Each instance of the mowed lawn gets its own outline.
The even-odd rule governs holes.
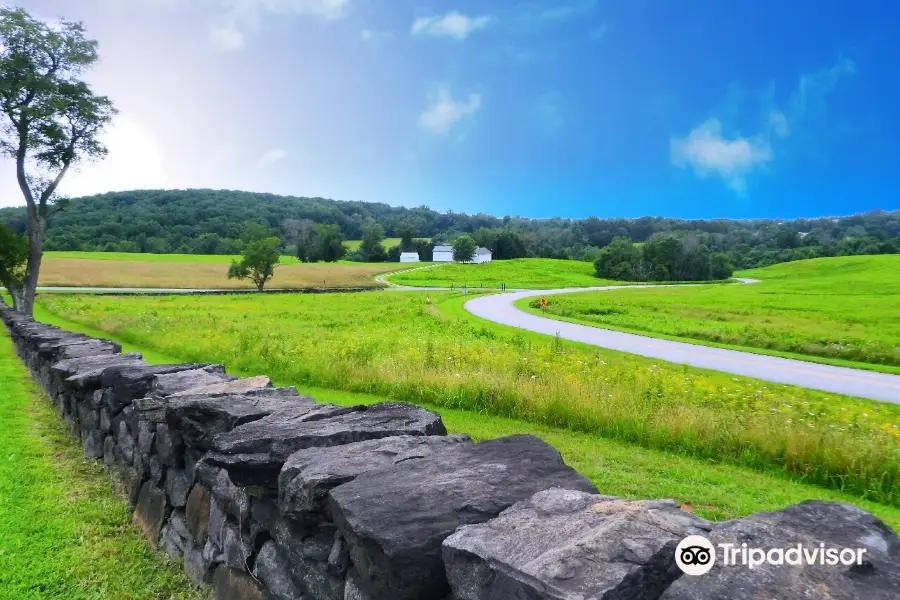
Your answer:
[[[253,282],[227,279],[229,264],[237,257],[213,255],[166,255],[117,253],[47,252],[43,262],[40,277],[40,286],[91,287],[190,288],[209,289],[253,289]],[[373,279],[375,275],[401,268],[399,264],[389,263],[372,264],[347,262],[304,264],[291,257],[282,257],[281,263],[275,270],[275,275],[268,285],[268,289],[314,287],[380,287]]]
[[[152,551],[131,522],[126,500],[113,493],[105,470],[98,463],[83,459],[80,445],[70,436],[47,398],[38,392],[25,368],[15,355],[13,346],[4,329],[0,333],[0,510],[0,599],[30,600],[59,599],[71,600],[132,599],[202,599],[208,595],[193,592],[182,572],[182,562],[168,560],[164,554]]]
[[[497,261],[483,264],[470,264],[450,263],[416,271],[398,273],[388,278],[392,283],[418,287],[442,287],[499,288],[504,284],[509,288],[534,289],[547,289],[571,287],[586,287],[606,285],[614,285],[618,282],[600,279],[595,276],[593,264],[589,262],[566,260],[529,258]]]
[[[400,238],[386,238],[382,240],[382,245],[385,249],[389,249],[394,246],[398,246],[402,243]],[[351,252],[357,250],[360,246],[363,240],[348,240],[344,242],[344,246]]]
[[[456,292],[374,293],[325,296],[121,297],[42,295],[42,307],[50,314],[103,331],[127,342],[187,361],[219,361],[240,372],[268,374],[283,382],[355,392],[514,419],[588,434],[691,457],[747,467],[853,493],[860,497],[900,506],[900,406],[844,397],[675,365],[551,338],[481,321],[465,312],[462,303],[470,297]]]
[[[740,272],[736,276],[760,279],[758,284],[655,289],[628,289],[553,296],[542,314],[591,325],[646,334],[678,337],[694,341],[737,346],[748,349],[891,367],[885,371],[900,372],[900,303],[900,255],[825,258],[800,261]],[[523,300],[518,305],[535,313],[534,300]]]

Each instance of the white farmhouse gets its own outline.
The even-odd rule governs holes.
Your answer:
[[[433,262],[453,262],[453,250],[452,246],[446,245],[436,245],[433,249]]]
[[[417,252],[402,252],[400,255],[400,263],[416,263],[420,261],[419,256]]]
[[[475,253],[471,262],[476,263],[488,263],[492,261],[492,253],[489,249],[482,247],[478,247],[475,252]]]

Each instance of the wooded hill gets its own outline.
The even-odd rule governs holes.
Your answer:
[[[737,268],[761,266],[798,259],[822,256],[895,253],[900,251],[900,211],[877,211],[845,217],[789,220],[688,220],[654,217],[634,219],[566,219],[560,218],[540,219],[433,211],[425,206],[409,208],[377,203],[294,197],[235,191],[195,189],[117,192],[72,200],[68,207],[51,219],[45,249],[52,250],[113,251],[167,253],[234,254],[241,249],[241,234],[247,221],[263,224],[284,238],[286,253],[294,242],[285,228],[285,221],[308,219],[316,223],[337,225],[345,239],[361,239],[365,225],[374,221],[381,225],[387,237],[401,237],[401,231],[411,226],[416,237],[447,241],[469,232],[481,246],[495,245],[502,230],[515,234],[501,236],[514,255],[592,260],[616,237],[626,237],[638,244],[667,233],[705,245],[713,252],[727,252]],[[24,232],[23,208],[0,209],[0,223]]]

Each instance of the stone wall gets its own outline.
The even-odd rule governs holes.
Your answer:
[[[851,505],[813,501],[716,525],[682,510],[671,500],[631,501],[604,495],[563,462],[558,452],[537,438],[522,434],[474,444],[466,435],[448,435],[439,415],[409,404],[391,403],[349,407],[318,403],[292,388],[274,388],[266,376],[236,379],[219,364],[148,365],[138,353],[122,354],[119,344],[63,331],[0,308],[19,354],[92,460],[103,460],[126,486],[137,522],[151,543],[182,561],[192,583],[210,584],[216,599],[341,600],[521,600],[789,598],[897,598],[900,587],[900,541],[895,533],[873,516]],[[849,567],[714,567],[706,576],[682,576],[674,557],[677,542],[692,533],[715,540],[773,546],[836,544],[867,549],[865,564]]]

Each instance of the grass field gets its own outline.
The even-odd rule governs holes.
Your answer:
[[[514,259],[481,264],[470,264],[450,263],[432,268],[393,275],[389,279],[392,283],[420,287],[459,287],[467,285],[472,288],[499,288],[505,283],[508,288],[537,289],[546,289],[570,287],[586,287],[617,284],[617,282],[599,279],[594,274],[593,264],[588,262],[551,259]]]
[[[235,257],[212,255],[165,255],[121,253],[47,252],[43,262],[40,277],[40,286],[88,287],[196,288],[209,289],[254,289],[251,281],[227,280],[228,267]],[[291,257],[283,257],[268,288],[335,287],[380,286],[372,280],[375,275],[401,268],[397,263],[359,263],[349,262],[304,264]]]
[[[781,264],[766,268],[741,272],[737,276],[761,279],[761,284],[591,292],[553,296],[542,314],[586,324],[627,331],[765,351],[769,353],[821,358],[839,364],[885,366],[884,371],[900,372],[900,255],[883,255],[816,259]],[[537,313],[534,299],[518,302],[519,307]]]
[[[63,599],[67,600],[134,599],[202,599],[206,594],[192,592],[179,561],[169,561],[164,554],[151,551],[137,529],[130,524],[130,514],[125,499],[113,494],[105,471],[98,463],[83,459],[80,445],[69,435],[49,401],[37,391],[4,330],[0,335],[0,472],[0,600]]]
[[[386,238],[382,240],[382,246],[386,249],[390,249],[391,247],[400,245],[402,239],[398,238]],[[363,240],[348,240],[344,242],[345,247],[351,252],[357,250],[360,246]]]
[[[480,321],[463,311],[464,296],[451,292],[357,294],[325,297],[244,296],[135,298],[74,296],[43,296],[43,306],[52,314],[105,331],[129,342],[189,361],[217,360],[241,371],[263,373],[294,383],[363,393],[560,427],[693,457],[788,474],[795,479],[848,491],[865,498],[900,506],[900,406],[847,398],[679,366],[563,341]]]
[[[603,438],[594,435],[475,412],[448,408],[420,402],[423,407],[439,411],[450,433],[469,433],[476,441],[519,433],[535,434],[560,450],[566,462],[590,479],[602,493],[632,498],[673,498],[687,509],[712,520],[725,520],[764,510],[775,510],[806,499],[815,498],[854,503],[878,516],[894,528],[900,528],[900,509],[861,499],[849,494],[788,480],[780,474],[763,473],[731,465],[718,465],[706,460],[672,454]],[[110,337],[123,344],[124,351],[142,351],[145,359],[156,364],[171,363],[187,360],[186,356],[164,354],[146,345],[136,345],[88,326],[63,319],[48,312],[38,303],[35,316],[40,320],[89,335]],[[302,385],[298,389],[322,402],[350,405],[386,401],[387,397]],[[250,376],[260,374],[255,370],[239,370],[228,364],[228,373]],[[275,378],[276,385],[297,384],[295,380]]]

